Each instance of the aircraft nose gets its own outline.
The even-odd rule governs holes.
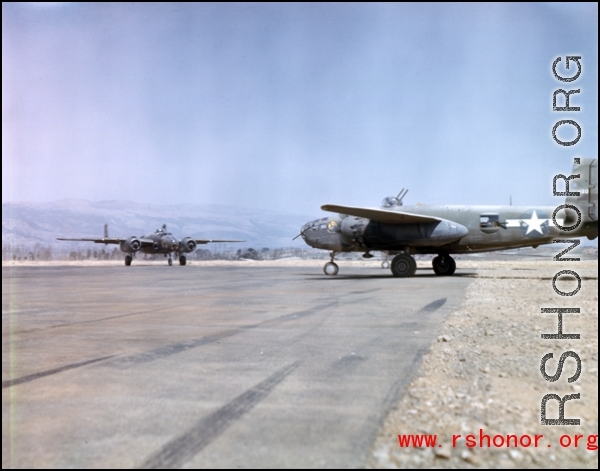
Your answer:
[[[301,228],[300,233],[304,241],[309,245],[314,246],[315,240],[315,236],[314,231],[309,230],[315,225],[316,221],[312,221],[307,223]]]

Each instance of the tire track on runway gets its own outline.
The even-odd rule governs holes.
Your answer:
[[[357,294],[362,294],[376,292],[381,290],[381,288],[373,288],[375,289],[370,289],[359,291],[353,291],[349,293],[348,294],[348,295]]]
[[[340,358],[329,365],[329,368],[334,372],[331,374],[345,374],[352,373],[362,363],[369,359],[368,351],[375,345],[380,345],[385,339],[385,335],[379,335],[366,341],[360,346],[355,348],[353,352]],[[447,298],[440,298],[422,307],[411,316],[413,318],[420,315],[433,313],[440,308],[446,303]],[[396,325],[395,328],[405,329],[418,327],[419,323],[410,320]],[[422,356],[422,352],[419,357]]]
[[[199,339],[195,339],[165,346],[146,352],[120,357],[115,354],[81,362],[66,365],[52,369],[8,380],[3,380],[2,385],[3,389],[80,367],[112,359],[107,365],[120,368],[127,367],[149,362],[167,357],[194,348],[213,343],[225,338],[240,334],[255,328],[267,325],[290,321],[312,315],[322,311],[337,304],[337,301],[321,305],[308,309],[266,320],[262,322],[223,331]]]
[[[31,381],[44,377],[52,375],[76,368],[95,363],[108,359],[113,357],[114,355],[107,356],[98,358],[81,362],[67,365],[49,370],[28,375],[22,377],[9,380],[4,380],[2,383],[2,389],[6,388]]]
[[[266,320],[261,322],[219,332],[200,338],[163,346],[149,351],[117,358],[108,363],[112,366],[119,367],[127,367],[150,362],[189,350],[195,348],[216,342],[220,340],[240,334],[256,328],[279,323],[291,321],[315,314],[338,304],[337,301],[320,305],[304,310],[280,316],[276,318]]]
[[[426,305],[419,310],[416,314],[428,312],[433,312],[440,308],[446,303],[447,299],[448,298],[441,298],[439,299],[434,301]]]
[[[48,329],[63,327],[67,327],[71,326],[105,321],[108,320],[123,318],[138,315],[151,313],[160,311],[165,310],[167,311],[184,307],[184,305],[177,306],[169,306],[146,310],[125,314],[81,321],[70,322],[46,326],[38,328],[19,330],[12,332],[12,334],[18,334],[34,332],[41,331]]]
[[[237,397],[213,413],[201,419],[191,428],[183,434],[166,444],[156,453],[148,458],[139,468],[143,469],[170,468],[178,468],[192,458],[222,433],[235,421],[248,412],[261,401],[280,383],[299,366],[300,362],[298,361],[279,370],[252,388]]]
[[[367,460],[368,455],[387,414],[405,392],[408,385],[418,370],[424,354],[429,350],[429,346],[422,346],[418,339],[399,340],[401,332],[406,331],[418,330],[431,319],[437,316],[434,314],[445,307],[448,300],[445,296],[420,306],[416,305],[413,311],[402,312],[395,322],[378,331],[372,337],[364,338],[362,342],[351,347],[351,351],[328,363],[320,373],[323,377],[335,384],[350,384],[355,380],[347,378],[368,378],[380,359],[381,352],[398,352],[394,365],[402,365],[402,368],[389,370],[390,380],[386,390],[382,390],[380,406],[375,408],[356,425],[360,433],[355,434],[356,439],[353,444],[357,459],[358,467]],[[361,389],[357,387],[357,392],[361,394]],[[404,350],[397,347],[404,346]]]

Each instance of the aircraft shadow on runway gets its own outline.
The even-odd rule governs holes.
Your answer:
[[[359,274],[353,273],[344,275],[328,276],[321,273],[316,273],[307,275],[307,279],[320,278],[324,280],[332,280],[365,279],[392,279],[395,277],[387,270],[382,269],[382,274]],[[447,279],[451,277],[443,276],[439,276],[434,273],[428,268],[418,268],[417,271],[431,271],[428,273],[421,273],[411,277],[407,277],[407,279],[416,278],[432,278]],[[467,271],[463,272],[457,272],[452,275],[452,277],[473,277],[474,278],[478,276],[476,272]]]

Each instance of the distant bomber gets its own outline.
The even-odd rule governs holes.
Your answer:
[[[133,258],[137,251],[150,254],[164,254],[168,259],[168,264],[172,266],[172,261],[171,254],[174,253],[178,256],[180,265],[186,265],[186,253],[193,252],[196,248],[197,244],[202,244],[224,242],[244,242],[244,240],[224,240],[202,239],[194,239],[187,237],[180,241],[167,231],[166,224],[163,224],[162,229],[157,229],[155,233],[139,237],[134,236],[127,238],[110,238],[108,235],[108,228],[106,224],[104,225],[104,238],[57,238],[57,240],[66,241],[88,241],[97,243],[112,244],[119,244],[120,250],[126,253],[125,260],[125,265],[130,266]]]
[[[329,250],[331,259],[323,268],[326,275],[336,275],[339,269],[334,260],[335,255],[345,252],[364,252],[363,258],[372,258],[371,251],[379,251],[393,256],[390,267],[393,275],[397,277],[412,277],[416,271],[415,254],[436,254],[432,262],[435,275],[453,275],[457,266],[451,254],[456,254],[495,251],[512,248],[533,247],[550,243],[556,238],[570,238],[586,236],[591,240],[598,236],[597,206],[598,202],[598,178],[597,159],[576,159],[571,176],[557,175],[554,180],[554,191],[556,196],[566,196],[565,204],[558,207],[522,206],[428,206],[419,204],[414,206],[402,206],[402,200],[408,191],[403,189],[397,197],[384,198],[381,208],[350,207],[330,204],[322,205],[321,209],[340,214],[315,220],[303,226],[300,233],[305,242],[312,247]],[[557,180],[565,185],[565,192],[556,192]],[[387,269],[387,261],[382,265]]]

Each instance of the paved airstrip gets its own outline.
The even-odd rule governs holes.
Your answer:
[[[2,267],[2,468],[79,467],[203,467],[360,467],[366,464],[371,446],[390,408],[397,403],[418,366],[422,355],[436,339],[438,324],[459,302],[475,271],[459,268],[454,277],[436,277],[430,269],[419,269],[415,278],[395,279],[387,269],[342,265],[338,277],[325,277],[320,267],[226,267],[147,265],[93,266]]]

